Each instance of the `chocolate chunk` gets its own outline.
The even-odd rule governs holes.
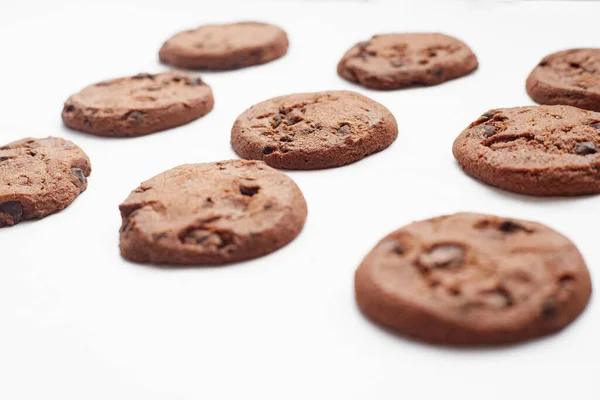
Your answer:
[[[13,224],[17,224],[22,220],[23,214],[23,208],[22,204],[18,201],[10,201],[0,204],[0,212],[8,215],[12,218]]]
[[[555,318],[558,312],[556,299],[553,297],[548,297],[544,302],[542,306],[541,316],[545,318]]]
[[[585,155],[594,154],[597,152],[597,148],[594,142],[581,142],[576,144],[575,149],[575,153],[579,155]]]
[[[271,122],[272,127],[275,129],[281,124],[282,120],[281,116],[280,115],[276,115]]]
[[[343,124],[338,128],[337,133],[341,135],[344,135],[350,132],[350,126],[347,124]]]
[[[85,185],[87,181],[87,180],[81,168],[71,168],[71,171],[73,175],[74,176],[79,180],[80,184],[81,185]]]
[[[497,133],[497,128],[493,126],[485,124],[486,125],[482,125],[483,130],[486,137],[490,137]]]
[[[421,254],[417,261],[418,263],[423,269],[428,270],[436,268],[450,268],[459,266],[463,263],[464,257],[464,250],[461,246],[455,245],[437,245],[431,249],[426,253]]]
[[[71,112],[76,108],[71,104],[67,105],[65,105],[64,110],[66,112]]]
[[[3,156],[4,157],[0,157],[0,162],[3,162],[11,158],[7,157]]]
[[[569,66],[572,68],[579,68],[581,67],[579,63],[576,63],[573,62],[569,63]]]
[[[270,154],[274,152],[275,150],[274,148],[270,146],[266,146],[263,150],[263,154]]]
[[[138,122],[142,119],[145,114],[144,112],[138,111],[132,111],[128,113],[127,113],[125,118],[128,119]]]
[[[28,152],[28,153],[30,156],[34,156],[37,155],[38,151],[37,153],[37,150],[33,149],[30,149]]]
[[[591,125],[592,128],[596,128],[594,129],[600,130],[600,122],[596,123],[595,123]]]
[[[250,186],[240,185],[240,192],[242,195],[249,196],[254,196],[259,191],[260,187],[256,186]]]
[[[154,76],[150,74],[146,73],[140,73],[132,77],[132,79],[154,79]]]
[[[502,222],[498,227],[499,230],[505,233],[513,233],[518,231],[522,231],[529,232],[529,230],[523,226],[514,222],[510,220],[505,220],[507,221]]]

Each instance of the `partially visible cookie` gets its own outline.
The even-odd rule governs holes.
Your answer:
[[[600,114],[569,106],[530,106],[490,110],[482,115],[457,137],[453,145],[453,154],[466,173],[490,185],[518,193],[541,196],[568,196],[600,193]]]
[[[240,22],[240,23],[205,25],[195,29],[182,32],[175,35],[165,42],[159,52],[159,57],[162,62],[181,68],[205,70],[231,70],[266,63],[284,56],[288,49],[288,39],[285,31],[275,25],[256,22]]]
[[[339,75],[347,80],[369,88],[383,90],[399,89],[416,86],[429,86],[438,84],[467,75],[478,67],[478,62],[476,56],[466,44],[456,38],[438,33],[405,33],[403,34],[393,34],[375,35],[368,41],[359,43],[348,50],[338,64],[337,70]]]
[[[11,226],[25,220],[38,219],[65,208],[82,192],[87,188],[87,177],[91,172],[90,162],[86,154],[76,145],[66,140],[59,138],[50,137],[43,139],[28,138],[13,142],[0,148],[0,227]]]
[[[154,75],[143,73],[135,76],[115,79],[94,84],[73,95],[65,102],[62,114],[64,124],[73,129],[101,136],[126,137],[143,135],[183,125],[203,116],[212,110],[214,103],[212,89],[199,78],[180,72],[173,71]]]
[[[231,134],[231,143],[237,154],[244,158],[263,160],[272,167],[287,169],[319,169],[342,166],[359,160],[371,154],[387,148],[397,137],[398,131],[396,120],[389,110],[380,104],[360,94],[348,91],[329,91],[325,92],[294,94],[275,98],[256,104],[241,114],[234,123]]]
[[[580,253],[570,240],[542,224],[481,214],[461,213],[412,223],[388,235],[366,256],[355,275],[356,299],[361,310],[371,319],[404,334],[424,341],[447,345],[493,345],[520,342],[550,334],[564,328],[580,315],[588,303],[592,289],[589,272]]]
[[[569,105],[594,111],[600,111],[600,49],[594,48],[574,49],[562,51],[548,55],[536,66],[529,76],[526,83],[527,92],[533,100],[539,103],[553,105],[558,104]]]
[[[123,223],[120,232],[120,247],[123,257],[136,262],[163,264],[181,264],[196,265],[221,264],[259,257],[275,251],[292,241],[302,229],[307,215],[307,206],[301,191],[288,176],[258,161],[233,160],[213,163],[183,165],[164,172],[141,184],[120,206]]]

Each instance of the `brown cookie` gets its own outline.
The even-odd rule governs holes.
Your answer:
[[[382,105],[360,94],[348,91],[331,91],[325,92],[295,94],[274,98],[255,105],[240,115],[234,123],[231,134],[231,143],[237,154],[244,158],[263,160],[272,167],[287,169],[320,169],[340,166],[357,161],[371,154],[387,148],[397,137],[398,129],[394,116]]]
[[[159,52],[159,57],[162,62],[181,68],[207,70],[231,70],[266,63],[284,56],[287,52],[288,46],[288,39],[285,31],[274,25],[256,22],[242,22],[229,24],[211,25],[205,25],[193,30],[184,31],[175,35],[165,42]]]
[[[413,223],[388,235],[368,254],[355,274],[356,299],[361,310],[373,320],[407,335],[424,341],[448,345],[492,345],[525,341],[561,330],[581,314],[589,300],[592,288],[589,273],[580,253],[570,240],[542,224],[481,214],[461,213]]]
[[[132,261],[162,264],[220,264],[260,257],[281,248],[293,240],[302,229],[307,215],[307,206],[301,191],[291,179],[284,174],[258,161],[231,160],[213,163],[183,165],[162,173],[141,184],[120,206],[123,222],[120,232],[120,247],[122,256]]]
[[[214,101],[211,88],[199,78],[180,72],[170,72],[152,75],[143,73],[132,77],[120,78],[94,84],[71,96],[65,103],[62,113],[62,119],[67,126],[73,129],[101,136],[126,137],[143,135],[179,126],[188,123],[205,115],[213,109]]]
[[[518,193],[541,196],[567,196],[600,193],[600,114],[568,106],[531,106],[490,110],[484,114],[459,135],[453,146],[453,154],[466,173],[490,185]]]
[[[43,139],[28,138],[13,142],[0,148],[0,227],[11,226],[25,220],[38,219],[66,208],[77,196],[87,188],[87,177],[91,172],[90,162],[86,154],[76,145],[66,140],[59,138],[50,137]]]
[[[526,84],[527,91],[531,98],[540,104],[556,104],[569,105],[594,111],[600,111],[600,49],[587,48],[589,49],[573,49],[554,53],[545,57],[531,73],[528,78]]]
[[[372,89],[384,90],[399,89],[416,86],[428,86],[435,85],[464,76],[475,70],[478,66],[477,58],[468,46],[461,41],[453,37],[438,33],[407,33],[397,34],[374,35],[369,41],[359,43],[346,52],[338,64],[337,70],[339,75],[347,80]]]

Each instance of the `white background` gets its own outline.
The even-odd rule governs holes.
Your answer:
[[[544,199],[511,194],[485,186],[463,174],[450,153],[453,139],[473,120],[490,108],[532,104],[523,87],[528,73],[545,54],[568,47],[600,47],[598,28],[600,4],[573,2],[359,2],[345,3],[291,2],[151,1],[57,2],[0,0],[0,142],[5,143],[27,136],[62,136],[82,146],[94,166],[87,191],[64,211],[44,219],[0,230],[0,399],[144,399],[378,399],[562,399],[596,400],[600,398],[600,305],[595,297],[582,317],[562,333],[524,345],[496,349],[456,350],[418,344],[383,330],[367,321],[358,311],[353,297],[353,273],[363,257],[382,236],[412,221],[458,211],[477,211],[540,221],[571,237],[584,255],[595,283],[600,283],[600,257],[598,241],[599,197]],[[400,136],[390,148],[355,164],[337,169],[288,173],[303,190],[310,209],[304,232],[286,248],[260,259],[225,267],[168,269],[132,264],[121,259],[118,248],[119,204],[142,180],[180,164],[236,158],[229,144],[230,127],[238,114],[254,103],[280,94],[350,88],[385,104],[397,118]],[[65,98],[89,84],[112,77],[168,70],[157,61],[157,49],[172,33],[208,22],[256,19],[279,24],[287,30],[291,44],[287,57],[267,65],[230,72],[201,74],[214,90],[216,106],[208,116],[183,127],[135,139],[107,139],[70,131],[62,126],[60,115]],[[467,41],[479,58],[481,68],[473,75],[435,87],[388,92],[370,91],[344,81],[336,75],[336,63],[347,48],[374,33],[441,30]]]

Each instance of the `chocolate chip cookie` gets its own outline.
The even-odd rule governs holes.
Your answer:
[[[568,196],[600,193],[600,114],[569,106],[531,106],[490,110],[480,117],[458,136],[453,145],[453,154],[466,173],[490,185],[518,193],[540,196]]]
[[[481,214],[461,213],[412,223],[388,235],[368,254],[355,274],[356,299],[361,310],[374,321],[417,339],[443,345],[493,345],[525,341],[561,330],[580,315],[588,303],[592,290],[589,272],[578,250],[570,240],[542,224]]]
[[[75,144],[60,138],[51,137],[43,139],[26,138],[0,147],[0,227],[12,226],[24,220],[38,219],[66,208],[82,192],[87,188],[87,177],[91,172],[90,162],[86,154]]]
[[[272,167],[287,169],[320,169],[340,166],[357,161],[371,154],[387,148],[397,137],[398,129],[394,116],[382,105],[360,94],[348,91],[330,91],[325,92],[294,94],[270,99],[253,106],[238,117],[233,126],[231,134],[231,143],[237,154],[244,158],[263,160]]]
[[[144,73],[132,77],[120,78],[98,83],[87,87],[80,92],[71,96],[65,103],[62,113],[62,119],[67,126],[73,129],[101,136],[126,137],[139,136],[175,127],[188,123],[205,115],[212,110],[214,103],[212,89],[199,78],[180,72],[170,72],[152,75]]]
[[[162,62],[181,68],[207,70],[231,70],[266,63],[282,57],[287,53],[288,45],[288,39],[285,31],[274,25],[256,22],[242,22],[237,23],[202,26],[196,29],[185,31],[177,34],[165,42],[159,52],[159,57]]]
[[[562,51],[546,56],[529,75],[526,85],[527,91],[533,100],[539,103],[552,105],[556,104],[569,105],[594,111],[600,111],[600,49],[588,48],[586,49],[574,49]]]
[[[123,223],[120,232],[120,247],[123,257],[136,262],[163,264],[185,264],[194,265],[221,264],[260,257],[281,248],[293,240],[302,229],[307,215],[307,206],[301,191],[289,177],[259,161],[232,160],[213,163],[183,165],[160,174],[141,184],[120,206]]]
[[[347,80],[372,89],[385,90],[399,89],[417,86],[429,86],[438,84],[467,75],[478,67],[478,62],[476,56],[466,44],[453,37],[438,33],[405,33],[403,34],[393,34],[375,35],[368,41],[358,43],[345,53],[338,65],[337,70],[339,75]]]

